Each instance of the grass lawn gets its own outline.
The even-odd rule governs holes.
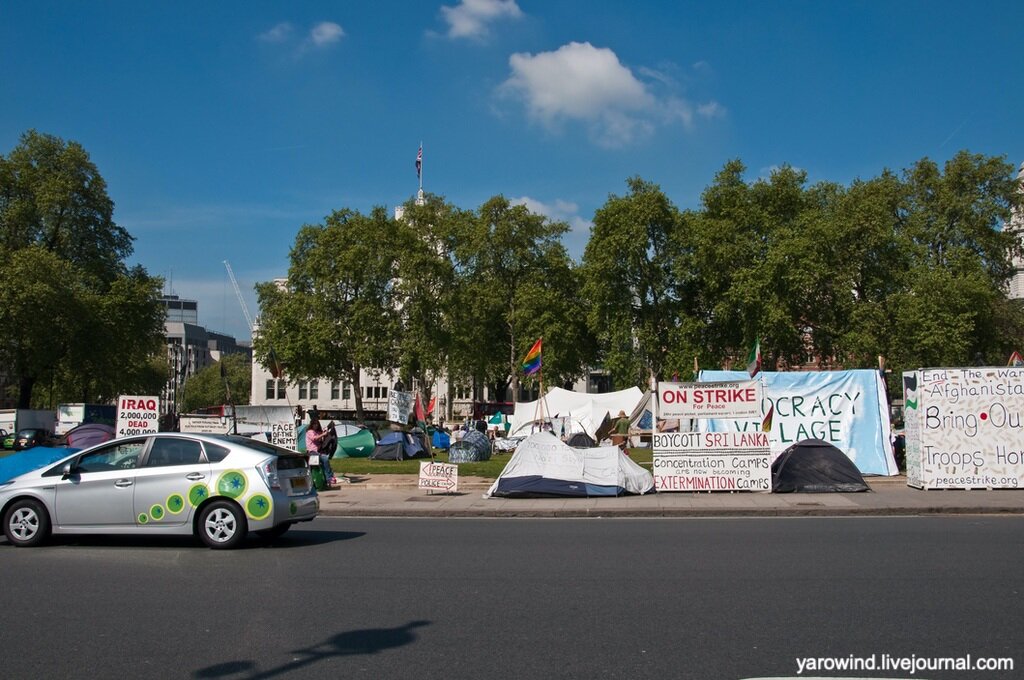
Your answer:
[[[337,472],[354,475],[367,474],[407,474],[418,475],[421,462],[426,459],[419,459],[400,461],[379,461],[366,458],[346,458],[332,459],[332,468]],[[496,480],[513,454],[492,455],[490,461],[458,464],[460,476],[475,476]],[[630,450],[631,459],[649,471],[652,458],[652,450],[648,448],[638,448]],[[448,462],[448,452],[434,449],[435,459],[440,462]]]

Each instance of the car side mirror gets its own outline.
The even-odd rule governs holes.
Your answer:
[[[73,463],[69,462],[64,465],[62,472],[62,477],[65,478],[72,476],[73,470]]]

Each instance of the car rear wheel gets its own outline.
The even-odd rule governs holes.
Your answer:
[[[30,547],[40,545],[50,534],[50,519],[46,510],[42,503],[33,499],[22,499],[12,504],[4,514],[3,523],[4,534],[11,544],[20,547]]]
[[[238,506],[230,501],[217,500],[204,507],[198,519],[197,526],[197,532],[204,544],[211,548],[218,549],[228,549],[237,547],[244,540],[248,530],[247,521],[244,514]]]

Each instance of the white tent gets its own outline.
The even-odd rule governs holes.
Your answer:
[[[578,449],[569,446],[549,432],[541,432],[530,436],[521,442],[499,477],[484,496],[520,497],[551,496],[592,497],[647,493],[653,489],[653,476],[613,446]]]
[[[542,410],[545,422],[551,423],[554,432],[561,433],[563,424],[566,435],[582,431],[595,438],[596,432],[607,415],[615,417],[620,410],[630,415],[643,398],[643,393],[636,387],[609,393],[584,393],[552,387],[541,400],[529,402],[517,402],[511,421],[509,436],[529,434],[533,426],[537,425]]]

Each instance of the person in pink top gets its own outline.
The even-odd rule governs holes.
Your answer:
[[[324,474],[325,484],[329,484],[332,475],[330,466],[329,457],[320,453],[320,447],[326,435],[323,430],[319,420],[312,419],[305,435],[306,451],[308,456],[317,455],[321,467]]]

